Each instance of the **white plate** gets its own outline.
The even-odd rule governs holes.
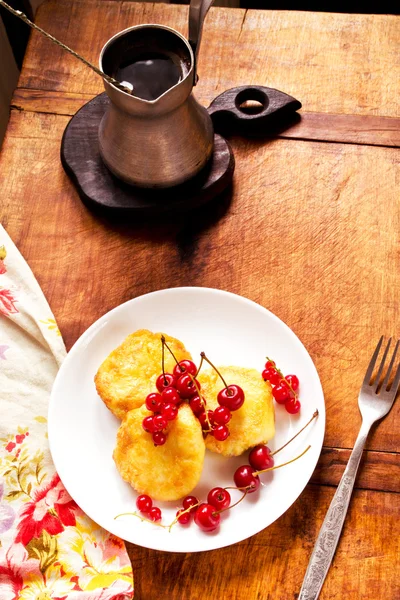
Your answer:
[[[309,480],[319,457],[324,436],[325,416],[323,393],[316,369],[307,351],[293,332],[278,318],[261,306],[242,297],[221,290],[188,287],[162,290],[133,299],[107,313],[90,327],[75,344],[64,361],[54,384],[49,409],[49,442],[55,466],[67,490],[81,508],[102,527],[130,542],[153,549],[178,552],[205,551],[230,545],[257,533],[272,523],[286,511],[298,497]],[[308,421],[315,409],[319,410],[319,418],[291,444],[276,457],[276,465],[299,455],[308,444],[312,446],[306,455],[294,463],[261,477],[264,484],[257,493],[249,495],[236,507],[226,512],[218,531],[208,534],[200,531],[194,523],[187,527],[177,524],[169,531],[131,516],[114,519],[117,514],[135,511],[136,492],[118,475],[112,456],[119,422],[108,410],[97,395],[93,381],[96,371],[105,357],[131,333],[140,328],[165,332],[180,339],[195,358],[203,349],[217,365],[237,365],[262,369],[267,355],[273,358],[284,373],[296,373],[300,379],[302,408],[299,415],[290,416],[282,406],[276,405],[276,437],[268,445],[273,449],[281,446]],[[247,453],[240,457],[227,459],[207,452],[201,481],[193,493],[204,500],[212,487],[233,485],[233,473],[237,467],[248,462]],[[157,503],[163,511],[163,523],[170,524],[180,504],[174,503]],[[239,498],[241,493],[233,491],[232,502]]]

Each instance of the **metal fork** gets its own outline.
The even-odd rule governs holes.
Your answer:
[[[393,404],[400,384],[400,365],[398,366],[391,386],[389,383],[400,342],[397,341],[386,375],[381,386],[379,385],[391,343],[391,338],[387,344],[375,378],[371,384],[373,373],[384,337],[382,335],[372,357],[363,381],[359,395],[358,403],[362,418],[362,425],[347,465],[336,492],[333,498],[323,523],[313,550],[305,576],[298,600],[316,600],[319,595],[337,546],[346,515],[363,450],[372,425],[387,415]]]

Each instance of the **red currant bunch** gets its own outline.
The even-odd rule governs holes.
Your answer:
[[[152,499],[147,494],[143,494],[138,496],[136,501],[136,505],[139,511],[147,517],[150,521],[157,522],[161,520],[162,516],[161,509],[153,506]]]
[[[292,374],[285,376],[282,373],[276,366],[275,362],[269,359],[268,358],[264,369],[262,372],[262,376],[265,381],[269,381],[272,387],[272,393],[276,402],[284,405],[288,413],[292,414],[296,414],[300,411],[301,405],[298,398],[299,384],[299,380],[297,376]]]

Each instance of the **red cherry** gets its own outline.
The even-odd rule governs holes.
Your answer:
[[[178,391],[173,387],[167,387],[162,391],[161,396],[163,402],[166,403],[172,403],[176,405],[180,404],[181,400],[181,398]]]
[[[162,514],[160,508],[156,507],[154,507],[149,511],[148,516],[148,517],[151,521],[156,522],[160,521],[162,517]]]
[[[145,431],[149,433],[154,433],[156,430],[154,423],[154,417],[152,416],[148,416],[144,418],[142,422],[142,426]]]
[[[197,372],[197,368],[194,362],[190,360],[186,359],[185,359],[176,364],[173,370],[173,374],[176,379],[178,379],[183,373],[187,372],[193,375],[194,376]]]
[[[220,521],[220,515],[215,511],[215,507],[211,505],[206,503],[202,503],[197,509],[194,516],[194,520],[198,527],[204,531],[209,532],[213,531],[219,527]]]
[[[209,430],[210,426],[214,425],[213,424],[213,419],[212,414],[213,416],[213,411],[209,410],[208,409],[206,414],[206,410],[198,416],[198,419],[201,425],[203,430]]]
[[[260,480],[257,474],[255,477],[253,474],[254,469],[249,465],[243,465],[236,470],[234,474],[234,478],[235,484],[238,488],[247,488],[248,493],[252,493],[258,490],[260,486]]]
[[[161,414],[167,421],[171,421],[175,419],[177,417],[178,413],[178,409],[176,405],[170,402],[165,404],[164,404],[161,409]]]
[[[262,470],[270,468],[274,466],[274,459],[271,455],[268,447],[264,445],[258,445],[252,449],[249,455],[249,462],[251,466],[255,470]]]
[[[174,385],[175,379],[173,375],[169,373],[164,373],[166,374],[162,374],[157,378],[156,383],[157,390],[161,393],[165,388],[170,387]]]
[[[192,508],[190,512],[190,513],[194,513],[197,508],[198,503],[198,499],[194,496],[188,495],[183,500],[182,504],[184,509]]]
[[[216,425],[218,426],[214,427],[212,433],[214,437],[217,441],[225,441],[228,437],[230,433],[228,427],[225,425]]]
[[[152,438],[155,446],[160,446],[165,444],[167,437],[165,433],[161,431],[156,431],[152,434]]]
[[[232,416],[230,410],[225,406],[218,406],[213,412],[213,421],[219,425],[226,425],[230,420]]]
[[[262,376],[264,380],[268,381],[273,385],[278,385],[282,378],[282,377],[276,369],[272,368],[267,368],[262,372]]]
[[[206,404],[206,400],[198,395],[197,393],[196,395],[192,397],[189,401],[189,404],[193,412],[196,416],[199,416],[205,410],[204,407]]]
[[[219,405],[227,407],[231,411],[237,410],[243,405],[245,398],[244,393],[241,387],[237,385],[233,384],[221,390],[218,394],[217,398]]]
[[[177,519],[180,524],[185,525],[189,523],[191,519],[191,513],[189,512],[184,512],[183,513],[184,509],[179,509],[176,514]]]
[[[274,397],[277,403],[281,404],[285,404],[285,403],[290,397],[290,390],[287,384],[283,381],[282,382],[275,386],[275,387],[272,391]]]
[[[285,377],[285,378],[287,382],[294,392],[296,392],[299,388],[299,380],[297,376],[292,374],[290,374]]]
[[[220,487],[216,487],[211,490],[208,494],[207,498],[207,502],[213,506],[218,510],[220,510],[230,507],[231,497],[228,491]]]
[[[290,414],[296,414],[300,411],[301,407],[300,401],[294,398],[290,398],[285,402],[285,407],[286,411]]]
[[[188,372],[179,377],[176,381],[176,387],[180,394],[183,399],[188,399],[197,394],[197,390],[201,387],[197,380],[194,381],[192,376]]]
[[[154,427],[154,431],[160,431],[166,428],[167,426],[167,421],[165,417],[157,414],[153,418]]]
[[[265,364],[265,369],[274,368],[276,367],[276,365],[275,361],[271,360],[267,360],[267,362]]]
[[[162,402],[162,398],[160,394],[158,393],[151,393],[147,395],[145,403],[147,409],[153,412],[158,412],[161,408]]]
[[[151,497],[145,494],[141,495],[139,495],[136,501],[136,505],[139,511],[146,514],[147,513],[152,509],[152,501]]]

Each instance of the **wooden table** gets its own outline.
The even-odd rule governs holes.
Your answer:
[[[167,599],[286,600],[297,597],[316,536],[356,437],[360,421],[356,398],[370,354],[380,334],[399,335],[400,246],[399,163],[400,128],[398,85],[400,78],[400,18],[382,16],[220,9],[211,9],[204,32],[196,96],[205,105],[228,87],[253,83],[278,88],[303,101],[302,122],[271,141],[231,140],[237,163],[232,193],[207,210],[164,225],[110,222],[87,211],[61,166],[59,157],[62,132],[75,111],[103,88],[100,80],[79,62],[33,33],[13,103],[10,123],[1,158],[1,196],[0,219],[31,266],[55,314],[68,348],[91,323],[111,308],[135,296],[161,288],[189,285],[224,288],[259,302],[284,320],[305,343],[320,373],[328,409],[324,450],[310,484],[293,507],[267,530],[232,547],[198,555],[172,555],[129,546],[135,574],[136,597],[140,600]],[[341,541],[320,599],[400,599],[398,549],[400,502],[400,402],[370,437]],[[40,9],[36,22],[95,63],[104,42],[119,30],[142,22],[160,22],[186,33],[187,7],[106,0],[49,0]]]

